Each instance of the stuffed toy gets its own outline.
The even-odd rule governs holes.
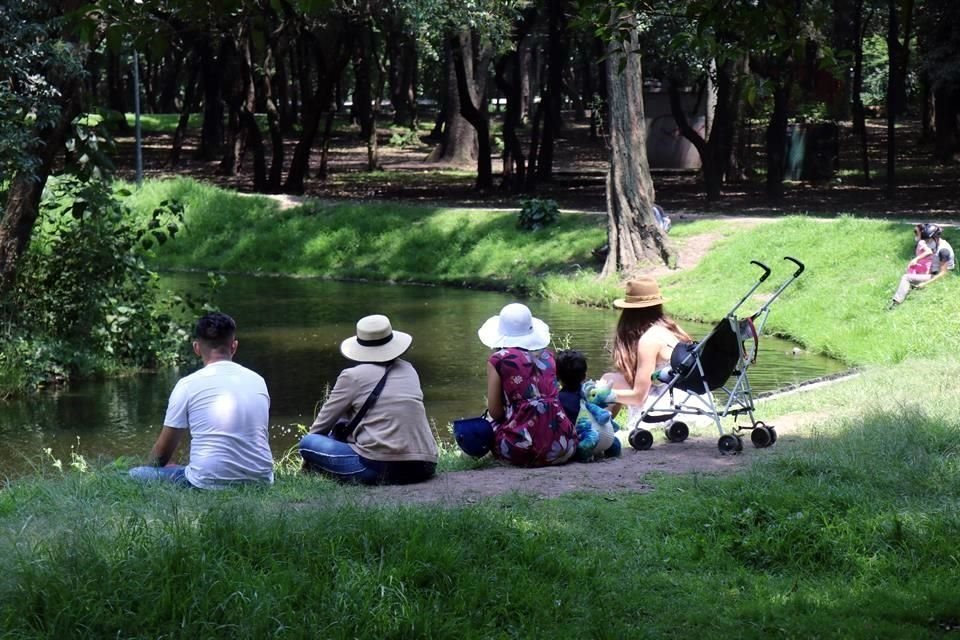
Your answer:
[[[615,438],[614,434],[619,428],[606,405],[616,403],[616,394],[604,381],[596,382],[589,380],[583,383],[580,394],[581,398],[580,409],[575,426],[579,440],[577,452],[577,458],[582,461],[588,461],[597,457],[602,457],[611,446]]]

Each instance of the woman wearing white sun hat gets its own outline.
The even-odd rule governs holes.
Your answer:
[[[411,347],[412,337],[408,334],[393,330],[389,319],[382,315],[371,315],[358,320],[355,336],[342,341],[341,354],[358,364],[342,371],[307,435],[300,442],[299,449],[306,468],[322,472],[341,480],[370,484],[404,484],[426,480],[434,475],[437,461],[437,445],[426,416],[419,376],[411,364],[399,358]],[[342,435],[336,432],[346,426]]]
[[[550,342],[549,327],[542,321],[534,317],[524,304],[514,303],[505,306],[499,314],[488,319],[477,332],[483,344],[495,350],[487,361],[488,394],[487,409],[495,423],[492,450],[495,457],[518,466],[542,466],[566,463],[575,452],[578,443],[575,429],[559,402],[554,355],[547,347]]]

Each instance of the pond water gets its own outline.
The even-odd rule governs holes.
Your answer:
[[[371,313],[388,314],[395,328],[412,334],[415,342],[406,357],[420,372],[428,414],[443,434],[452,419],[480,414],[484,403],[486,349],[475,336],[479,325],[512,299],[508,294],[435,287],[399,286],[298,279],[231,276],[215,302],[237,320],[239,345],[236,361],[262,374],[271,392],[271,439],[275,458],[296,442],[294,424],[310,424],[327,385],[332,386],[340,370],[349,364],[339,353],[339,343],[354,332],[356,320]],[[4,475],[14,475],[52,462],[40,452],[49,447],[54,457],[69,463],[71,449],[91,460],[147,453],[161,425],[168,395],[177,379],[196,367],[120,379],[75,384],[66,390],[0,403],[0,462]],[[556,344],[579,349],[588,357],[590,377],[597,377],[610,368],[608,349],[618,315],[616,309],[600,310],[536,300],[527,302],[535,314],[549,323]],[[760,341],[760,354],[749,375],[755,394],[842,370],[842,363],[811,354],[793,355],[793,343],[764,336]],[[175,290],[186,290],[202,280],[199,275],[165,275],[163,284]],[[712,327],[684,322],[683,326],[695,336],[705,335]]]

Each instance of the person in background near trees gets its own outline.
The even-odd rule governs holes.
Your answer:
[[[603,380],[607,381],[616,392],[617,404],[609,408],[615,416],[622,405],[628,406],[628,426],[647,400],[653,384],[651,377],[654,372],[668,365],[674,348],[680,341],[687,342],[692,339],[677,323],[664,312],[663,305],[665,301],[655,279],[644,276],[627,282],[625,297],[614,301],[614,306],[622,311],[617,325],[613,348],[613,359],[618,371],[604,374]]]
[[[213,489],[244,482],[273,483],[273,460],[269,444],[268,429],[270,399],[265,382],[260,375],[232,361],[238,346],[235,321],[226,314],[215,312],[201,317],[195,327],[193,350],[204,362],[201,369],[179,380],[170,396],[162,430],[150,453],[151,465],[130,469],[130,476],[141,481],[168,481],[182,486],[206,489]],[[190,430],[190,459],[186,466],[168,464],[186,430]]]
[[[426,415],[419,376],[412,364],[399,358],[411,347],[412,338],[409,334],[393,330],[389,319],[383,315],[371,315],[360,319],[356,326],[356,335],[343,341],[340,348],[344,357],[359,364],[342,371],[307,435],[300,441],[299,448],[306,469],[324,473],[342,481],[370,484],[408,484],[428,480],[435,474],[438,452],[437,444]],[[343,426],[367,405],[367,409],[352,433],[339,433],[338,420]],[[382,379],[380,397],[370,397]]]
[[[493,456],[517,466],[534,467],[561,464],[568,462],[576,451],[578,442],[574,426],[561,405],[553,354],[547,347],[550,342],[549,327],[542,321],[533,317],[526,305],[514,303],[505,306],[499,314],[488,319],[477,332],[481,342],[494,350],[487,362],[487,409],[494,422]]]
[[[922,289],[939,279],[955,268],[955,255],[952,247],[942,236],[942,229],[937,224],[916,225],[914,232],[918,245],[916,256],[911,262],[906,273],[902,276],[888,308],[891,309],[903,302],[912,288]],[[921,250],[920,243],[926,244],[930,250],[930,256],[931,260],[929,272],[925,273],[911,271],[911,266],[915,265],[920,257]]]

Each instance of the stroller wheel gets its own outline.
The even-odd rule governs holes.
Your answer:
[[[770,446],[774,441],[773,429],[764,425],[763,425],[753,427],[751,434],[751,441],[756,448],[765,448]]]
[[[635,428],[630,434],[628,438],[629,444],[638,451],[649,450],[653,443],[653,436],[651,432],[642,428]]]
[[[670,442],[677,443],[684,442],[687,438],[689,434],[688,426],[683,422],[674,422],[665,428],[665,435]]]
[[[766,427],[769,431],[771,436],[770,446],[777,442],[777,433],[774,426],[770,425]]]
[[[721,436],[718,442],[718,448],[722,454],[736,454],[743,450],[742,439],[738,436],[730,434],[725,435]]]

